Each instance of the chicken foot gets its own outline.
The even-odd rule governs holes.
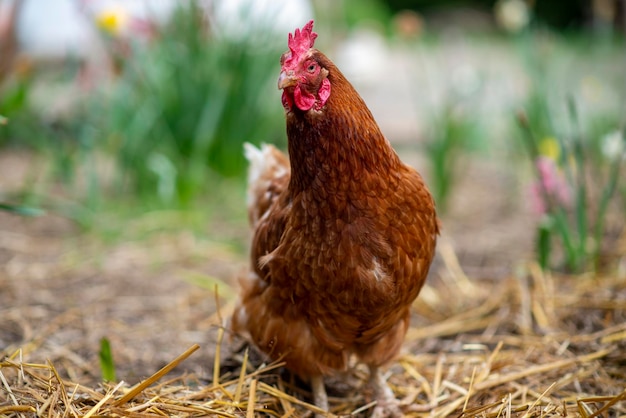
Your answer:
[[[379,418],[388,417],[399,418],[403,416],[403,414],[399,407],[399,403],[390,387],[388,385],[379,368],[375,366],[369,365],[370,374],[369,385],[373,389],[376,402],[377,402],[371,416],[373,418]]]
[[[320,375],[312,377],[310,382],[314,400],[314,404],[325,411],[329,410],[327,393],[326,393],[323,376]],[[327,415],[316,414],[316,418],[321,418]]]

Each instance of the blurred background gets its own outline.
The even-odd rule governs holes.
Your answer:
[[[421,171],[435,197],[443,228],[429,283],[416,303],[439,307],[431,283],[442,285],[446,295],[467,284],[462,278],[529,281],[528,271],[607,275],[626,278],[626,144],[626,85],[626,0],[233,0],[195,1],[151,0],[0,0],[0,358],[17,352],[53,362],[66,376],[102,381],[96,366],[102,341],[110,342],[120,375],[129,382],[148,375],[194,343],[203,344],[202,354],[184,366],[202,373],[212,362],[212,339],[222,321],[219,306],[227,307],[237,293],[236,278],[247,266],[250,234],[246,211],[243,142],[286,144],[284,117],[277,85],[280,54],[287,49],[287,34],[315,17],[316,46],[330,57],[357,88],[402,159]]]
[[[48,228],[57,221],[59,238],[84,234],[114,242],[143,239],[153,233],[182,230],[225,245],[244,258],[249,234],[245,206],[245,166],[241,144],[267,142],[286,147],[283,113],[276,84],[279,56],[286,48],[287,33],[315,17],[319,47],[341,68],[367,102],[383,130],[405,161],[421,170],[435,196],[444,227],[444,240],[454,248],[464,268],[490,277],[508,274],[521,262],[536,260],[544,267],[576,272],[619,263],[614,252],[623,250],[626,184],[622,181],[626,114],[626,1],[622,0],[360,0],[209,1],[139,0],[0,0],[0,202],[4,210],[1,225]]]

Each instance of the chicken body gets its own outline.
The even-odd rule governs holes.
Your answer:
[[[401,161],[381,132],[361,97],[332,62],[312,46],[312,39],[309,48],[294,51],[283,57],[283,71],[279,80],[286,112],[289,159],[273,147],[265,145],[260,151],[250,146],[245,150],[251,162],[248,202],[253,232],[250,275],[241,279],[242,292],[232,320],[233,330],[248,335],[257,347],[272,358],[285,360],[286,367],[304,378],[312,380],[317,403],[327,407],[319,386],[322,377],[347,368],[350,356],[355,355],[372,370],[374,383],[379,383],[378,368],[389,362],[399,351],[409,324],[410,308],[425,280],[434,254],[438,225],[433,199],[419,174]],[[299,53],[305,72],[313,77],[305,80],[284,63]],[[381,392],[386,398],[393,395],[384,387]]]

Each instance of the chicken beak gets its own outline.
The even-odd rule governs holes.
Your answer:
[[[278,89],[283,89],[287,87],[294,86],[298,83],[298,79],[294,76],[293,71],[286,72],[288,71],[282,71],[279,76],[278,81]]]

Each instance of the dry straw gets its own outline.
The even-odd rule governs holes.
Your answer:
[[[415,320],[407,336],[404,353],[388,370],[388,381],[407,416],[424,417],[598,417],[626,416],[626,278],[622,276],[570,276],[548,274],[533,266],[503,281],[472,281],[463,275],[453,255],[443,252],[449,275],[429,285],[415,305]],[[144,381],[130,388],[123,382],[89,387],[62,377],[53,364],[33,364],[21,359],[21,349],[4,358],[0,364],[0,417],[182,417],[211,416],[234,417],[272,416],[276,417],[303,416],[323,412],[310,403],[311,396],[307,388],[281,371],[282,362],[263,363],[254,359],[247,349],[238,354],[227,349],[231,343],[220,328],[212,378],[209,383],[194,375],[179,375],[162,382],[163,378],[199,348],[196,344]],[[357,364],[351,371],[328,382],[332,415],[367,416],[374,405],[365,384],[366,372]],[[221,367],[225,360],[239,364],[237,369]]]

